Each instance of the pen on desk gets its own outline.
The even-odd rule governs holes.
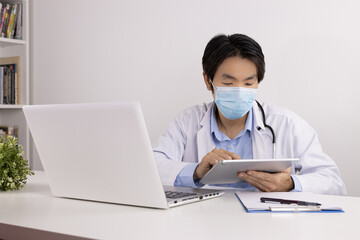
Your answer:
[[[272,202],[284,204],[295,204],[303,206],[319,206],[322,204],[314,202],[310,202],[295,200],[283,199],[273,198],[261,197],[260,200],[261,202],[266,203]]]

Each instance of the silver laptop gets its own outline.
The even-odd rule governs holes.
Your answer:
[[[96,103],[23,106],[23,110],[42,164],[47,175],[51,191],[55,196],[96,201],[166,209],[175,206],[216,197],[222,195],[223,191],[213,190],[169,187],[162,186],[147,131],[141,108],[139,102],[121,102],[117,103]]]

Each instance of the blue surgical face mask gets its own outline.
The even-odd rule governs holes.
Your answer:
[[[257,89],[241,87],[216,87],[212,86],[215,88],[215,102],[217,106],[223,115],[227,118],[232,120],[241,118],[251,109],[257,93]]]

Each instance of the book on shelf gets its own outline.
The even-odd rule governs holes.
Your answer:
[[[1,14],[0,23],[0,37],[2,36],[2,32],[6,16],[7,9],[5,5],[2,4],[1,11],[0,9]]]
[[[20,88],[21,65],[21,59],[18,55],[17,57],[0,58],[0,104],[8,104],[13,105],[20,104],[20,91],[19,86]]]
[[[8,136],[12,136],[18,138],[19,134],[19,127],[17,126],[12,126],[0,125],[0,137],[3,136],[1,137],[7,138]]]
[[[22,39],[22,4],[19,4],[18,7],[18,12],[16,22],[21,24],[16,24],[14,38],[17,39]]]
[[[3,13],[2,8],[3,10],[3,5],[0,1],[0,28],[1,26],[1,25]]]
[[[14,28],[17,12],[17,4],[12,4],[10,13],[9,22],[7,30],[7,37],[9,38],[13,38],[13,35],[14,31],[12,31],[16,28]]]
[[[22,39],[22,25],[23,7],[22,2],[14,3],[1,3],[0,1],[0,9],[1,7],[0,13],[1,17],[0,18],[1,23],[0,24],[0,37],[14,39]]]
[[[7,5],[3,4],[5,5],[1,8],[4,8],[3,14],[4,14],[1,24],[1,33],[0,31],[1,37],[5,37],[6,35],[6,31],[8,23],[10,10],[10,4],[5,4]]]

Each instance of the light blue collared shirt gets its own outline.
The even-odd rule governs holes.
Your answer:
[[[253,112],[252,108],[248,113],[247,119],[245,124],[245,128],[232,140],[222,132],[219,130],[218,125],[216,120],[215,107],[215,103],[211,109],[210,130],[211,134],[214,142],[217,149],[224,149],[230,152],[236,153],[238,155],[243,159],[253,159],[252,144],[252,134],[254,122],[253,121]],[[219,184],[213,186],[220,186],[240,188],[247,188],[254,189],[254,187],[249,184],[245,182],[238,182],[240,183],[228,184]]]
[[[252,146],[252,142],[253,120],[253,113],[252,109],[248,112],[248,116],[246,121],[245,128],[232,140],[222,132],[219,129],[217,124],[216,117],[214,111],[214,104],[211,112],[210,127],[210,131],[212,135],[215,145],[217,149],[224,149],[230,152],[236,153],[238,155],[243,159],[253,159]]]
[[[232,140],[222,132],[219,130],[216,119],[215,111],[214,107],[217,105],[213,104],[211,111],[210,126],[210,131],[214,142],[217,149],[224,149],[228,151],[233,152],[240,156],[243,159],[253,159],[252,146],[252,141],[253,121],[253,111],[251,108],[246,121],[245,128]],[[196,167],[197,167],[198,163],[195,164],[190,164],[182,169],[182,170],[178,175],[174,183],[175,186],[200,187],[203,185],[193,181],[192,177]],[[215,186],[233,187],[242,188],[249,188],[254,189],[254,187],[244,181],[239,183],[229,184],[224,184],[212,185]],[[191,179],[189,179],[189,174],[191,175]]]

